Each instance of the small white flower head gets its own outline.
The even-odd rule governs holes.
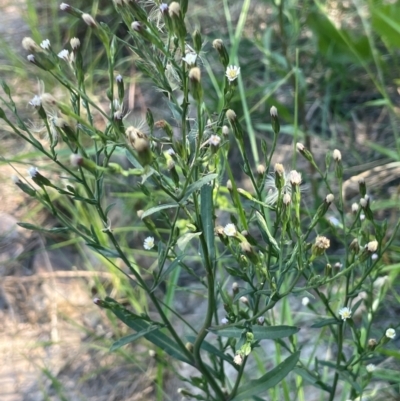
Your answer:
[[[36,108],[37,109],[39,109],[41,105],[41,97],[37,95],[35,95],[28,104]]]
[[[303,152],[305,150],[305,146],[301,143],[300,142],[296,143],[296,148],[298,152]]]
[[[261,175],[265,174],[266,170],[266,167],[262,164],[258,164],[256,169],[258,174]]]
[[[229,322],[229,320],[225,317],[221,319],[221,324],[223,325],[227,325]]]
[[[301,174],[295,170],[291,170],[289,174],[289,180],[291,184],[295,186],[299,186],[300,185],[302,181]]]
[[[283,203],[286,207],[287,206],[291,203],[291,195],[289,193],[285,193],[283,197]]]
[[[28,169],[28,173],[31,178],[35,178],[39,172],[37,168],[32,166]]]
[[[351,206],[352,213],[355,214],[358,212],[359,206],[357,203],[353,203]]]
[[[340,151],[337,149],[336,148],[333,152],[333,158],[335,161],[336,162],[340,162],[342,160],[342,156]]]
[[[261,316],[257,318],[257,324],[262,326],[263,325],[265,321],[265,317],[263,316]]]
[[[273,105],[270,109],[270,113],[271,117],[276,117],[278,116],[278,112],[276,107],[274,106]]]
[[[51,46],[50,41],[49,39],[47,39],[43,40],[40,44],[40,47],[45,50],[49,50]]]
[[[71,6],[65,3],[61,3],[60,5],[60,9],[63,11],[65,11],[69,9],[70,7]]]
[[[30,52],[41,52],[42,50],[32,38],[28,37],[24,37],[22,41],[22,45],[24,49]]]
[[[229,127],[226,125],[225,124],[222,128],[222,133],[224,136],[228,136],[229,134]]]
[[[371,363],[372,364],[368,364],[366,367],[367,372],[370,373],[374,372],[376,369],[376,365],[375,365]]]
[[[308,306],[309,302],[310,304],[310,299],[307,297],[303,297],[302,300],[302,305],[304,306]]]
[[[187,53],[185,57],[181,59],[189,66],[195,66],[197,57],[197,54],[195,53],[189,52],[191,53]]]
[[[171,18],[175,18],[179,17],[181,10],[180,4],[178,2],[174,1],[175,2],[170,3],[169,8],[169,15]]]
[[[211,135],[208,141],[209,144],[215,147],[219,146],[220,142],[221,142],[221,138],[217,135]]]
[[[70,163],[73,167],[78,168],[76,167],[82,166],[83,162],[83,157],[81,155],[73,153],[70,157]]]
[[[69,51],[65,49],[64,49],[58,53],[58,57],[68,62],[69,60]]]
[[[85,13],[83,13],[81,17],[87,25],[93,28],[96,28],[97,26],[97,24],[93,17],[89,14]]]
[[[224,234],[227,236],[235,236],[237,232],[235,225],[231,223],[228,223],[224,228]]]
[[[168,13],[168,4],[164,3],[162,3],[159,7],[160,10],[162,14],[164,14]]]
[[[361,221],[365,220],[365,214],[360,214],[360,219]]]
[[[388,328],[385,333],[385,336],[390,339],[394,339],[396,335],[396,333],[394,329],[392,328]]]
[[[239,298],[239,301],[245,304],[246,305],[250,304],[249,303],[248,298],[244,296],[243,296]]]
[[[375,241],[371,241],[367,243],[365,247],[368,251],[368,252],[373,253],[375,253],[378,247],[378,241],[374,240]]]
[[[29,54],[27,57],[27,60],[32,63],[36,62],[35,61],[35,56],[33,54]]]
[[[144,244],[143,245],[144,249],[149,250],[150,250],[154,247],[155,243],[154,241],[154,237],[149,236],[144,240]]]
[[[117,83],[121,83],[123,82],[123,78],[121,74],[120,74],[115,77],[117,78],[115,78]]]
[[[344,307],[339,310],[339,314],[342,320],[344,320],[344,321],[350,318],[351,318],[351,311],[348,307]]]
[[[235,364],[239,366],[242,365],[243,361],[243,356],[240,354],[236,354],[233,360]]]
[[[325,198],[325,202],[329,204],[331,204],[334,200],[334,195],[332,194],[328,194]]]
[[[377,253],[373,253],[371,256],[372,261],[373,260],[377,260],[378,258],[378,254]]]
[[[11,179],[14,184],[18,184],[22,182],[21,181],[17,175],[13,175],[12,174]]]
[[[234,82],[232,81],[236,80],[240,73],[240,67],[232,65],[230,66],[228,66],[226,70],[226,74],[225,74],[229,81],[230,82]]]
[[[70,43],[72,50],[76,50],[80,47],[80,43],[81,44],[79,39],[75,37],[70,40]]]
[[[366,208],[367,207],[369,202],[369,198],[368,195],[365,195],[365,197],[360,199],[360,205],[362,208]]]

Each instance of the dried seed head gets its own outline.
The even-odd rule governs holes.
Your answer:
[[[233,110],[229,109],[228,109],[226,113],[226,116],[230,122],[231,122],[235,121],[237,117],[235,112]]]
[[[260,176],[261,175],[265,174],[266,170],[265,166],[262,164],[258,164],[257,167],[257,172]]]
[[[224,45],[222,40],[220,39],[215,39],[212,44],[213,47],[218,51],[222,49]]]
[[[24,37],[22,41],[22,45],[24,49],[30,52],[42,52],[42,50],[41,48],[32,38],[28,37]]]
[[[71,47],[73,50],[77,50],[80,46],[80,40],[77,38],[75,37],[71,39],[70,42]]]
[[[192,68],[191,69],[189,72],[189,79],[193,82],[199,83],[201,79],[201,72],[200,68],[196,67]]]
[[[279,176],[283,176],[285,171],[284,172],[284,168],[282,164],[280,163],[276,163],[274,167],[275,174],[278,174]]]
[[[93,17],[90,14],[84,13],[82,14],[82,18],[87,25],[93,28],[97,28],[97,24]]]
[[[273,105],[270,109],[270,113],[271,117],[276,117],[278,116],[278,112],[276,107],[274,106]]]
[[[287,193],[285,193],[283,197],[283,204],[287,206],[288,205],[291,203],[291,195]]]
[[[325,202],[329,204],[331,204],[334,200],[334,195],[332,194],[328,194],[325,199]]]
[[[333,152],[333,159],[337,162],[341,161],[342,160],[342,156],[340,151],[337,149],[336,148]]]
[[[169,6],[169,14],[171,18],[179,17],[181,9],[180,6],[181,5],[177,2],[172,2]]]
[[[365,247],[366,248],[368,252],[373,253],[378,249],[378,241],[374,240],[369,242],[368,242]]]
[[[329,248],[330,246],[330,240],[324,236],[317,236],[315,242],[315,247],[316,247],[321,250],[325,250]]]

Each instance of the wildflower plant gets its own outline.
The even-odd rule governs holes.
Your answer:
[[[48,38],[39,45],[29,38],[24,39],[24,47],[29,53],[27,60],[50,75],[69,96],[56,96],[56,87],[43,89],[30,101],[32,111],[48,133],[48,143],[44,145],[21,115],[8,86],[4,81],[0,119],[62,172],[59,178],[50,176],[33,165],[29,170],[30,179],[23,173],[13,181],[22,191],[46,207],[61,223],[57,228],[78,237],[117,269],[122,269],[147,296],[153,313],[139,314],[111,297],[95,298],[95,304],[112,312],[134,332],[114,344],[112,350],[143,338],[159,350],[160,363],[173,358],[173,370],[180,364],[190,365],[199,376],[183,376],[187,386],[179,392],[189,399],[227,401],[256,400],[267,393],[270,399],[305,400],[305,388],[313,386],[330,401],[345,393],[351,400],[373,391],[371,359],[396,336],[397,322],[392,322],[393,327],[377,327],[375,320],[387,289],[374,285],[383,274],[382,258],[396,234],[399,224],[391,228],[376,219],[364,182],[360,182],[360,205],[348,204],[343,199],[343,160],[339,149],[329,153],[324,169],[320,168],[312,153],[299,143],[293,146],[319,174],[324,194],[314,214],[308,212],[303,181],[306,172],[299,169],[286,172],[282,164],[271,165],[280,132],[279,110],[273,105],[267,118],[272,126],[271,150],[265,141],[260,142],[264,164],[253,165],[246,148],[241,116],[230,106],[241,74],[240,67],[229,62],[229,50],[221,39],[213,40],[214,53],[207,56],[224,67],[219,80],[223,101],[218,110],[208,110],[203,80],[207,73],[201,62],[204,42],[198,29],[191,36],[185,21],[189,2],[155,3],[153,9],[144,1],[114,0],[115,12],[129,30],[127,38],[119,38],[103,23],[64,2],[59,8],[88,27],[101,42],[108,59],[107,87],[102,94],[105,107],[88,94],[80,39],[71,38],[69,49],[53,49]],[[109,203],[106,183],[130,178],[136,182],[131,191],[142,192],[147,201],[146,208],[137,213],[148,235],[136,245],[150,258],[156,258],[151,271],[151,282],[144,273],[151,266],[137,263],[134,250],[121,246],[122,236],[109,219],[113,204]],[[128,124],[125,107],[125,78],[118,69],[118,54],[123,47],[137,57],[136,66],[153,84],[169,111],[169,117],[159,116],[149,108],[145,116],[146,129]],[[174,305],[166,307],[158,290],[175,273],[185,270],[202,287],[206,300],[206,313],[194,325],[174,310]],[[302,331],[317,332],[321,343],[335,343],[331,359],[318,353],[317,344],[311,353],[303,350]],[[89,225],[79,224],[57,206],[58,195],[86,210],[92,219]],[[240,164],[252,188],[244,190],[232,170],[232,163]],[[306,322],[291,312],[296,298],[308,312]],[[200,274],[193,267],[193,248],[200,259]],[[328,214],[334,214],[338,222],[337,228],[328,224]],[[233,147],[240,151],[240,161],[229,158]],[[117,155],[124,155],[131,166],[114,161]],[[44,230],[29,223],[20,223],[25,228]],[[271,355],[271,348],[276,356],[263,363],[263,355]],[[333,238],[338,243],[339,253],[332,250]],[[368,312],[360,317],[358,309]]]

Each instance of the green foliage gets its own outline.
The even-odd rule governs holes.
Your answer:
[[[378,3],[370,2],[371,22],[354,7],[367,33],[364,37],[346,27],[337,28],[318,1],[299,11],[294,2],[279,2],[274,9],[279,22],[279,42],[270,28],[247,46],[241,41],[251,2],[244,0],[239,20],[234,30],[227,0],[223,2],[231,47],[219,40],[213,42],[214,52],[205,55],[200,29],[191,36],[187,35],[192,3],[184,1],[151,9],[143,2],[114,0],[113,23],[100,22],[79,8],[63,5],[65,16],[83,35],[82,41],[70,41],[71,50],[58,55],[54,48],[33,49],[29,61],[65,95],[39,92],[30,102],[42,130],[50,138],[44,145],[19,111],[9,87],[3,82],[1,120],[14,133],[49,162],[50,166],[63,174],[58,178],[31,167],[30,179],[16,178],[16,185],[55,216],[62,226],[47,230],[30,223],[19,223],[23,227],[48,233],[67,232],[81,240],[111,268],[120,270],[131,279],[132,287],[124,291],[130,307],[105,295],[94,301],[134,331],[111,344],[112,352],[130,343],[144,339],[156,347],[161,363],[174,359],[192,366],[200,376],[184,378],[188,385],[181,393],[191,399],[238,401],[268,395],[270,399],[305,400],[304,391],[308,384],[319,389],[331,401],[341,393],[353,399],[369,394],[372,377],[366,366],[379,353],[385,353],[392,334],[390,326],[376,330],[375,324],[388,287],[379,283],[388,269],[383,262],[396,240],[400,221],[388,223],[380,219],[363,181],[359,181],[359,204],[352,208],[343,197],[344,165],[340,151],[328,152],[323,168],[311,149],[297,141],[302,135],[307,145],[311,142],[304,111],[307,99],[306,71],[302,69],[298,46],[303,28],[313,31],[313,46],[336,73],[351,68],[366,71],[394,122],[397,113],[382,76],[383,65],[370,29],[371,23],[391,52],[399,32],[395,6],[380,7]],[[133,59],[139,71],[158,91],[162,104],[145,112],[146,128],[129,124],[124,106],[127,81],[119,72]],[[282,135],[293,135],[293,145],[315,174],[312,178],[314,209],[302,190],[302,177],[293,156],[293,169],[287,172],[281,164],[271,164]],[[183,270],[190,274],[205,297],[205,312],[195,324],[177,312],[174,301],[179,292],[178,281]],[[294,310],[301,295],[310,320],[304,329],[320,332],[311,356],[302,350],[300,325],[305,325]],[[117,187],[113,197],[126,200],[126,222],[113,226],[111,188]],[[294,92],[293,109],[273,97],[288,84]],[[371,144],[371,148],[395,160],[400,144],[394,131],[395,151]],[[325,360],[316,347],[335,343],[336,353],[332,360]],[[235,68],[254,51],[262,57],[259,63]],[[250,77],[262,70],[267,84],[255,87]],[[88,62],[92,40],[100,47],[95,64]],[[99,78],[101,102],[91,93],[95,76]],[[239,166],[251,188],[244,190],[235,170]],[[38,19],[31,17],[32,36],[39,43]],[[256,136],[256,128],[271,134],[269,141]],[[259,361],[273,349],[275,355],[265,364]],[[147,232],[143,251],[137,232]],[[362,305],[367,313],[359,318],[357,311]],[[122,35],[117,30],[119,22],[127,29]],[[253,358],[259,369],[250,369]],[[305,44],[300,50],[313,54]],[[271,68],[266,72],[260,67],[263,63]],[[314,51],[314,66],[320,67]],[[168,284],[166,295],[159,290]],[[391,28],[385,31],[382,22]]]

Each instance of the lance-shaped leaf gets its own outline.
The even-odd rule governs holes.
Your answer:
[[[259,340],[268,339],[273,340],[287,337],[291,335],[295,334],[301,329],[297,328],[299,327],[282,325],[280,326],[265,326],[253,325],[250,330],[254,336],[254,340]],[[223,337],[236,338],[240,338],[243,332],[247,329],[242,326],[227,326],[225,327],[212,327],[208,330],[218,335]]]
[[[250,400],[254,396],[258,394],[262,393],[275,386],[287,376],[295,367],[299,359],[300,353],[301,352],[297,351],[276,367],[258,379],[250,381],[238,389],[236,396],[231,401],[237,401]]]
[[[199,180],[192,184],[187,187],[181,201],[183,204],[192,194],[192,193],[199,189],[206,184],[215,179],[218,177],[218,174],[212,173],[214,174],[209,174],[203,177]]]

